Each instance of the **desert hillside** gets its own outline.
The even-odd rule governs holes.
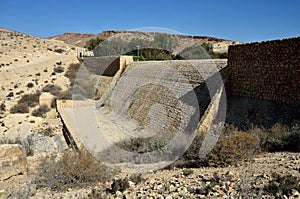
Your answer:
[[[248,129],[240,130],[230,119],[240,124],[267,118],[276,114],[286,116],[281,110],[289,111],[284,107],[279,111],[267,112],[275,104],[247,99],[229,99],[229,120],[216,142],[205,158],[200,158],[199,148],[205,141],[207,132],[213,132],[220,127],[212,125],[219,109],[218,103],[222,95],[222,89],[212,91],[217,94],[210,98],[206,86],[206,80],[214,82],[216,71],[210,71],[212,64],[226,81],[225,70],[227,66],[227,59],[148,61],[133,62],[133,56],[111,57],[85,57],[78,61],[78,53],[86,50],[84,46],[92,37],[106,39],[119,33],[125,33],[125,40],[131,40],[137,36],[146,40],[152,40],[156,33],[150,33],[123,31],[105,31],[99,34],[68,33],[45,39],[10,30],[0,29],[0,198],[167,198],[300,198],[300,167],[299,138],[300,126],[298,122],[291,126],[276,124],[270,127],[252,126]],[[145,173],[131,173],[121,169],[138,165],[147,168],[149,159],[138,159],[136,155],[155,151],[162,152],[173,136],[173,130],[177,128],[180,117],[187,118],[188,129],[196,130],[195,136],[186,151],[176,160],[168,162],[164,160],[155,163],[163,165],[161,169],[151,170]],[[114,145],[133,153],[132,159],[128,160],[105,144],[105,158],[114,161],[120,158],[116,168],[102,161],[98,161],[80,145],[74,134],[79,126],[93,140],[95,132],[89,134],[96,111],[99,119],[97,129],[104,129]],[[227,52],[228,46],[239,42],[209,37],[179,35],[178,43],[172,52],[179,52],[190,46],[211,43],[215,52]],[[200,103],[201,99],[201,120],[193,117],[186,117],[180,111],[186,106],[196,102],[196,108]],[[144,139],[134,136],[127,140],[129,134],[146,133],[150,129],[159,129],[159,135]],[[86,127],[76,123],[72,109],[78,101],[78,110],[83,110],[82,121],[87,123]],[[105,76],[105,72],[117,62],[118,68],[113,74]],[[163,83],[183,94],[180,100]],[[160,103],[172,108],[167,111],[161,111],[163,106],[153,106]],[[89,114],[90,103],[100,109]],[[140,126],[129,122],[125,116],[130,115]],[[197,71],[194,66],[206,66],[206,71]],[[183,74],[182,79],[176,76],[172,67]],[[197,93],[197,101],[192,100],[191,91]],[[103,73],[93,72],[93,69],[105,68]],[[76,100],[71,100],[72,92],[76,96]],[[185,141],[181,138],[174,146]],[[153,80],[146,84],[141,84],[146,80]],[[134,90],[138,82],[142,86]],[[126,139],[120,139],[122,132]],[[123,111],[123,115],[113,113]],[[148,114],[153,114],[148,122]],[[62,117],[62,111],[68,117]],[[125,113],[124,108],[129,108]],[[294,116],[288,113],[288,117]]]
[[[97,38],[106,39],[110,37],[123,34],[122,37],[126,37],[127,41],[137,37],[152,41],[156,33],[154,32],[143,32],[131,31],[107,30],[109,31],[104,31],[98,34],[94,34],[72,33],[66,33],[48,38],[60,41],[64,41],[65,43],[80,47],[84,47],[89,40]],[[179,43],[177,47],[173,51],[177,53],[183,50],[184,48],[195,45],[200,45],[206,43],[212,44],[214,52],[221,52],[219,53],[227,52],[228,46],[233,44],[237,44],[241,42],[239,42],[222,39],[218,38],[203,36],[176,35],[179,39]]]

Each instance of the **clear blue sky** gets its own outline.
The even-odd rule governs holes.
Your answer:
[[[69,32],[98,33],[104,30],[128,30],[143,27],[159,27],[173,29],[185,34],[196,35],[210,36],[246,42],[266,40],[300,36],[300,0],[193,0],[137,0],[104,0],[106,1],[97,0],[0,0],[0,27],[25,33],[41,37],[47,37]]]

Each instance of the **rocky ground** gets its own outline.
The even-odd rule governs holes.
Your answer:
[[[126,190],[118,189],[114,192],[111,190],[113,182],[109,181],[105,183],[93,184],[84,184],[82,188],[75,187],[66,189],[62,191],[56,191],[46,187],[41,188],[34,183],[35,175],[30,173],[26,176],[17,176],[0,183],[0,192],[7,194],[8,198],[104,198],[196,198],[296,198],[300,198],[299,190],[295,188],[284,193],[285,187],[280,187],[282,192],[278,191],[277,197],[275,197],[276,189],[267,189],[267,186],[275,182],[279,179],[272,173],[276,173],[282,176],[288,176],[287,180],[296,177],[300,179],[300,153],[267,153],[260,155],[252,161],[243,163],[242,165],[234,167],[216,168],[201,168],[183,169],[175,168],[168,170],[161,170],[150,173],[145,173],[141,175],[142,179],[132,178],[132,174],[121,173],[113,178],[116,179],[133,179],[129,182],[129,186]],[[4,183],[8,187],[2,191]]]
[[[270,153],[262,154],[253,160],[234,167],[216,168],[208,167],[187,169],[183,168],[164,169],[143,174],[139,177],[126,173],[120,173],[105,182],[91,183],[86,183],[78,185],[63,185],[58,189],[51,189],[49,185],[37,183],[37,179],[43,174],[37,169],[43,158],[53,156],[60,156],[68,147],[62,134],[62,124],[53,107],[44,117],[32,116],[33,110],[45,103],[50,106],[53,96],[46,91],[40,96],[38,105],[30,108],[28,113],[19,113],[11,114],[10,110],[25,94],[35,94],[37,90],[42,91],[45,86],[49,84],[59,86],[64,90],[68,89],[70,82],[64,75],[67,69],[71,63],[78,63],[76,56],[80,49],[62,42],[39,38],[11,31],[0,29],[0,127],[0,198],[169,198],[277,198],[293,198],[300,198],[299,189],[300,169],[300,153]],[[56,68],[60,68],[60,72],[55,72]],[[276,172],[279,176],[272,174]]]

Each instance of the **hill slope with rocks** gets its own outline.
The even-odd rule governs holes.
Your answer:
[[[123,35],[121,36],[126,38],[128,42],[134,38],[142,38],[146,40],[152,41],[154,37],[157,33],[153,32],[144,32],[132,31],[112,30],[108,30],[102,32],[98,34],[94,34],[72,33],[66,33],[48,38],[60,41],[64,41],[65,43],[80,47],[85,47],[88,41],[96,38],[105,39],[119,35]],[[212,44],[214,51],[222,53],[227,52],[229,45],[238,44],[241,42],[232,41],[224,39],[217,38],[204,36],[195,36],[181,35],[169,34],[179,38],[178,45],[173,50],[173,52],[179,52],[188,47],[195,45],[201,45],[205,43]]]

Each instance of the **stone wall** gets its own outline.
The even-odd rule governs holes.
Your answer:
[[[230,78],[231,91],[234,96],[238,96],[258,99],[291,104],[299,104],[300,100],[300,37],[288,39],[269,41],[258,43],[253,43],[240,45],[230,46],[228,54],[228,74]]]
[[[104,56],[102,57],[87,57],[83,59],[83,63],[86,68],[93,74],[105,76],[114,76],[120,68],[124,67],[130,64],[133,60],[132,56]]]

